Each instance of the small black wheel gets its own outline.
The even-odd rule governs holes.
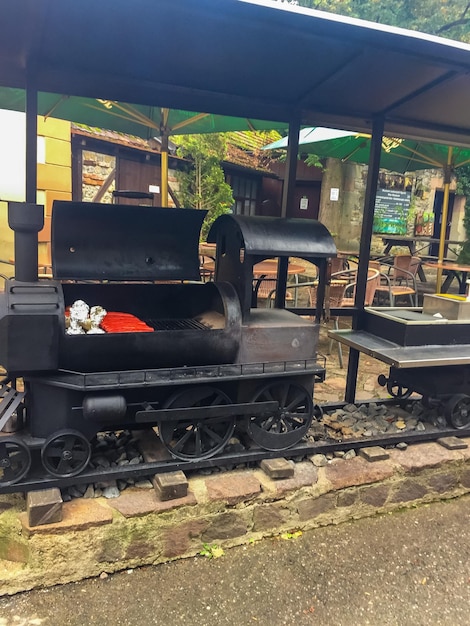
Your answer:
[[[380,374],[377,379],[378,384],[383,387],[387,384],[388,380],[386,376],[384,374]]]
[[[0,486],[6,486],[14,484],[21,480],[28,472],[31,466],[31,456],[30,451],[26,445],[17,437],[0,437]]]
[[[63,430],[52,434],[48,437],[41,450],[41,457],[42,463],[47,472],[52,475],[58,477],[71,477],[80,474],[88,465],[91,455],[91,447],[89,441],[83,434],[78,431],[72,430]]]
[[[409,388],[402,385],[396,381],[389,379],[387,383],[387,390],[390,395],[396,399],[405,400],[409,398],[413,390]]]
[[[163,444],[173,457],[183,460],[193,460],[210,458],[222,450],[232,435],[235,427],[235,416],[222,416],[218,417],[202,418],[196,421],[188,419],[163,421],[158,424],[160,438]],[[169,398],[165,404],[165,408],[177,408],[204,407],[233,404],[228,395],[216,388],[207,386],[198,386],[178,392]]]
[[[312,394],[300,385],[286,381],[274,381],[262,387],[254,396],[252,402],[277,401],[279,405],[276,411],[249,417],[247,421],[247,431],[253,441],[263,448],[274,451],[287,449],[298,443],[307,432],[311,424],[314,413]]]
[[[463,429],[470,426],[470,396],[463,394],[456,394],[449,399],[445,405],[444,410],[445,416],[449,424],[450,424],[457,429]]]

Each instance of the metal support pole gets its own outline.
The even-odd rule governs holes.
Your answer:
[[[160,192],[161,202],[161,206],[165,208],[168,207],[168,180],[169,174],[168,167],[168,130],[167,125],[168,121],[169,109],[162,109],[161,141],[161,187]]]
[[[294,198],[298,155],[300,124],[300,118],[296,117],[290,121],[289,125],[288,142],[286,166],[284,181],[281,211],[281,217],[287,217],[288,209],[292,204]]]
[[[447,225],[449,201],[451,176],[452,172],[452,165],[453,147],[449,145],[448,149],[447,162],[444,171],[444,191],[441,218],[440,237],[438,255],[438,263],[442,263],[444,258],[445,245]],[[438,267],[436,281],[436,293],[440,293],[442,284],[443,269]]]
[[[368,273],[375,204],[377,188],[384,127],[384,118],[375,118],[373,123],[368,170],[361,235],[355,301],[355,307],[359,310],[353,317],[353,328],[357,330],[363,311]],[[353,403],[355,399],[359,358],[359,351],[350,348],[345,395],[346,402]]]
[[[300,125],[300,117],[295,117],[289,122],[288,143],[287,156],[281,210],[281,217],[286,219],[288,212],[288,208],[292,206],[295,190],[298,154]],[[288,259],[281,259],[278,266],[277,285],[275,300],[275,306],[280,308],[285,306],[286,289],[288,270]]]
[[[25,108],[26,114],[26,185],[25,190],[26,202],[31,203],[36,203],[37,191],[37,118],[38,111],[37,96],[37,89],[28,85],[26,92],[26,104]]]

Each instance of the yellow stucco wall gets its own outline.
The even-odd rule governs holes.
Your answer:
[[[54,199],[71,200],[72,195],[71,148],[70,122],[38,116],[38,161],[37,202],[45,205],[45,227],[39,234],[39,248],[38,253],[40,266],[50,265],[50,218]],[[0,261],[8,261],[14,257],[13,242],[13,232],[8,228],[7,213],[7,201],[12,200],[21,201],[25,199],[25,175],[24,171],[25,147],[24,114],[0,111],[5,116],[3,121],[0,117],[0,126],[3,131],[6,127],[11,131],[4,139],[2,150],[3,161],[11,168],[10,175],[0,179]],[[13,267],[0,262],[0,274],[13,275]]]

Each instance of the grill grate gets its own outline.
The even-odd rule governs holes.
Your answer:
[[[209,330],[208,326],[192,318],[186,319],[146,319],[145,322],[149,325],[153,327],[156,331],[163,330]]]

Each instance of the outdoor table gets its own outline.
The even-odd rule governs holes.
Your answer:
[[[253,277],[254,281],[253,292],[253,301],[256,302],[261,285],[264,280],[274,279],[277,277],[278,267],[278,259],[267,259],[255,264],[253,267]],[[297,275],[306,271],[305,267],[297,263],[288,263],[288,275]],[[202,269],[207,271],[213,274],[215,270],[215,261],[211,260],[202,264]]]
[[[253,266],[253,277],[254,281],[253,292],[253,306],[257,305],[256,304],[262,282],[270,280],[273,281],[276,279],[278,270],[278,259],[267,259],[258,263]],[[305,266],[298,264],[289,262],[287,271],[288,275],[297,275],[305,272]],[[261,297],[269,297],[269,293],[263,293]],[[295,302],[297,303],[297,292],[296,290]]]
[[[383,236],[382,240],[385,246],[384,249],[384,255],[388,255],[392,247],[397,246],[401,246],[408,247],[411,255],[414,256],[418,255],[423,249],[432,244],[439,244],[441,239],[423,236],[388,235],[390,236]],[[463,245],[464,241],[445,239],[444,241],[445,245]]]
[[[278,263],[277,259],[267,259],[253,265],[253,275],[255,279],[273,278],[277,276],[278,267]],[[297,263],[288,263],[288,274],[291,275],[303,273],[305,272],[305,267]],[[211,271],[215,271],[215,262],[211,260],[203,263],[202,267],[207,270]]]
[[[351,257],[357,258],[358,260],[359,256],[359,251],[355,250],[337,250],[337,256],[341,258],[345,258],[347,259]]]
[[[446,278],[441,288],[441,293],[446,293],[446,292],[455,277],[457,279],[459,286],[459,294],[466,294],[466,282],[468,273],[470,273],[470,265],[465,265],[457,263],[441,262],[425,262],[424,265],[437,269],[441,269],[446,272]]]
[[[199,255],[203,257],[205,256],[210,257],[210,258],[215,260],[216,252],[216,244],[207,243],[202,241],[199,245]]]
[[[412,256],[420,256],[420,252],[422,251],[430,245],[440,243],[440,239],[424,236],[411,236],[392,235],[388,236],[383,236],[382,240],[385,245],[384,250],[384,255],[388,255],[394,246],[399,246],[408,247],[409,251]],[[444,241],[445,245],[463,245],[464,241],[445,239]],[[422,282],[426,282],[426,277],[422,268],[420,265],[417,271],[419,277]]]
[[[344,269],[349,269],[349,261],[354,261],[352,262],[358,263],[359,257],[359,253],[358,251],[350,250],[337,250],[337,257],[344,260]]]

